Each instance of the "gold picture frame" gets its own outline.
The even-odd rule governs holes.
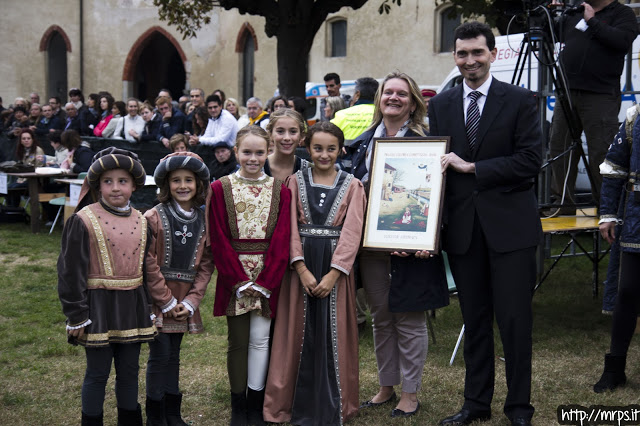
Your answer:
[[[440,158],[449,151],[450,137],[404,137],[402,138],[375,138],[373,141],[371,165],[369,172],[369,197],[366,214],[363,247],[372,250],[415,252],[425,250],[435,253],[439,252],[439,243],[445,181],[445,176],[442,172]]]

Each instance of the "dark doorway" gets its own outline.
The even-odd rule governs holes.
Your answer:
[[[245,104],[248,99],[253,96],[254,88],[254,60],[255,44],[252,36],[249,31],[245,31],[244,44],[242,54],[242,90],[243,104]]]
[[[149,100],[152,104],[161,88],[169,89],[174,100],[178,100],[183,93],[185,87],[186,75],[183,62],[177,49],[165,36],[158,32],[154,32],[144,41],[144,45],[135,65],[134,96],[141,100]]]
[[[47,49],[48,91],[48,97],[57,96],[64,101],[67,99],[67,48],[64,39],[58,32],[54,32],[50,37]]]

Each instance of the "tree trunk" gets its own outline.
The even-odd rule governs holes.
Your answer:
[[[305,97],[305,86],[308,76],[308,67],[310,50],[314,34],[308,34],[309,30],[304,28],[304,22],[294,26],[281,25],[277,37],[278,88],[280,93],[288,97],[293,96]],[[305,41],[311,36],[311,42]]]

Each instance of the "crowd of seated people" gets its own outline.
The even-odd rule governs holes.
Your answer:
[[[85,171],[93,155],[90,142],[91,138],[121,139],[132,144],[152,143],[171,151],[176,149],[176,135],[185,135],[184,142],[177,145],[180,149],[193,150],[201,138],[214,143],[202,143],[203,148],[219,152],[223,141],[227,141],[228,149],[233,150],[233,136],[229,144],[227,133],[235,135],[238,130],[248,124],[256,124],[266,128],[271,113],[284,108],[295,109],[304,116],[305,100],[300,98],[281,96],[274,97],[263,103],[259,98],[251,97],[244,106],[220,89],[207,93],[201,88],[192,89],[175,101],[170,90],[162,88],[153,101],[141,101],[132,97],[124,101],[116,100],[112,94],[106,91],[84,95],[80,89],[72,88],[68,93],[68,98],[64,100],[55,95],[40,103],[40,95],[34,91],[25,97],[18,97],[5,109],[0,98],[0,134],[17,142],[17,149],[7,154],[6,150],[0,156],[0,160],[24,161],[20,140],[24,129],[29,129],[37,148],[38,142],[48,153],[37,166],[60,167],[74,173]],[[234,126],[220,124],[220,120],[236,122]],[[220,166],[216,159],[209,167],[217,170]],[[215,98],[215,107],[208,104]],[[225,135],[216,135],[224,129]],[[51,143],[52,151],[48,147]]]

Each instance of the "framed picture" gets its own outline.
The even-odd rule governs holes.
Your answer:
[[[369,183],[370,190],[366,216],[363,247],[376,250],[413,252],[423,250],[438,252],[439,244],[440,226],[444,191],[444,178],[441,167],[441,156],[448,152],[450,137],[407,137],[405,138],[375,138],[373,144]]]

